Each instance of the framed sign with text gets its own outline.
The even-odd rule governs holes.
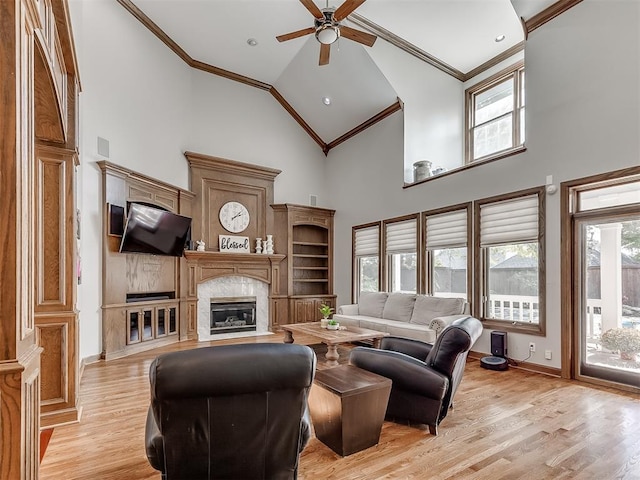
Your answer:
[[[250,253],[250,248],[249,237],[241,236],[219,235],[219,251],[222,252]]]

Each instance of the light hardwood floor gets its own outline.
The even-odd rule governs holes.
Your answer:
[[[379,445],[344,458],[340,457],[313,437],[300,458],[299,479],[492,479],[640,479],[640,399],[637,395],[588,386],[522,370],[495,372],[481,369],[476,360],[470,360],[455,400],[455,408],[442,423],[437,437],[431,436],[427,428],[384,422]],[[80,387],[83,415],[80,423],[56,428],[41,465],[40,476],[41,480],[120,479],[160,479],[159,474],[148,465],[144,448],[144,425],[149,401],[148,370],[151,361],[161,352],[204,346],[210,343],[184,342],[176,345],[112,361],[86,366]],[[280,334],[233,341],[222,341],[217,344],[275,341],[283,341]],[[300,336],[295,342],[314,343],[313,339]]]

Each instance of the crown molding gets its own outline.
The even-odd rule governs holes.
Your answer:
[[[449,75],[463,82],[466,74],[447,64],[436,57],[421,49],[386,29],[378,25],[357,13],[353,13],[348,16],[348,20],[371,33],[379,37],[404,51],[429,64]]]
[[[470,71],[465,74],[465,81],[470,79],[486,71],[504,61],[523,50],[526,42],[522,41],[482,64]]]
[[[528,20],[524,20],[524,23],[527,35],[533,31],[583,1],[581,0],[558,0],[558,1],[532,17]]]
[[[320,137],[308,124],[286,100],[277,90],[275,87],[271,87],[270,92],[271,94],[280,104],[293,118],[309,135],[320,147],[326,155],[326,144]]]
[[[365,130],[403,108],[403,104],[399,98],[395,103],[380,112],[341,136],[326,145],[325,155],[327,155],[328,151]]]
[[[123,7],[168,47],[179,57],[186,63],[189,64],[194,60],[175,42],[156,24],[148,17],[130,0],[115,0]]]

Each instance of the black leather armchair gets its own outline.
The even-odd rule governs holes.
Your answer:
[[[453,322],[443,330],[433,345],[419,341],[396,337],[386,337],[382,339],[380,349],[357,347],[352,350],[350,356],[350,363],[358,367],[392,379],[392,388],[386,412],[387,417],[403,419],[428,425],[431,433],[437,436],[437,427],[446,416],[454,395],[462,378],[468,352],[482,332],[482,324],[478,319],[471,317],[464,317]]]
[[[151,401],[146,424],[146,452],[150,464],[162,473],[162,478],[167,480],[238,479],[296,479],[299,455],[310,437],[310,425],[307,410],[307,397],[315,375],[316,357],[312,349],[306,346],[290,344],[241,344],[196,349],[165,354],[156,358],[150,366]]]

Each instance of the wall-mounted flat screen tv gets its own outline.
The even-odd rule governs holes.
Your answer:
[[[132,202],[129,207],[127,219],[120,247],[120,253],[143,253],[160,255],[179,256],[183,255],[186,243],[190,236],[191,218],[175,214],[157,207]]]

